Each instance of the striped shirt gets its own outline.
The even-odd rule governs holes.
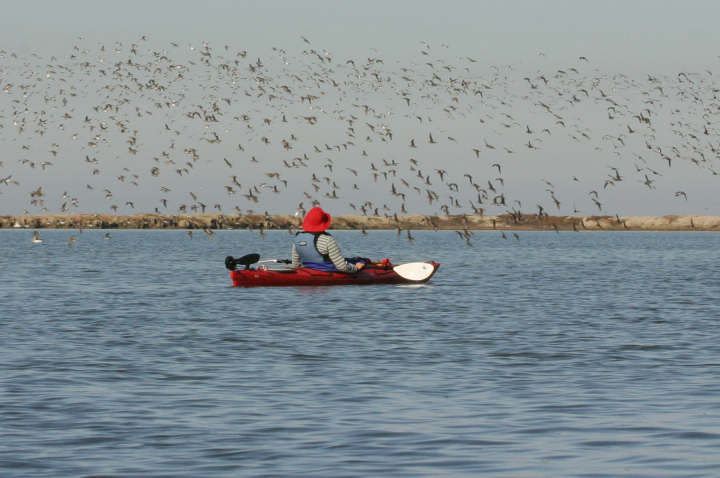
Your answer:
[[[334,265],[339,271],[349,273],[354,273],[358,272],[357,267],[353,264],[347,262],[343,256],[336,241],[330,235],[322,234],[317,238],[317,249],[320,254],[329,256]],[[293,267],[299,267],[301,263],[300,257],[296,249],[295,244],[292,245],[292,261]]]

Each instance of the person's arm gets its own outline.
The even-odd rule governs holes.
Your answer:
[[[327,254],[337,269],[340,271],[348,273],[355,273],[360,269],[355,265],[348,263],[343,256],[336,241],[331,236],[323,235],[318,240],[318,251],[322,254]],[[360,268],[362,268],[361,264]]]
[[[293,242],[292,249],[292,266],[296,268],[300,267],[301,263],[300,257],[296,249],[296,247],[294,243]]]

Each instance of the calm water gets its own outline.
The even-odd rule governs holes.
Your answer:
[[[212,241],[198,232],[192,241],[184,231],[114,231],[110,241],[102,240],[106,231],[42,231],[43,244],[31,244],[31,231],[1,230],[0,235],[0,475],[4,477],[157,476],[317,476],[321,477],[412,476],[584,477],[593,476],[720,476],[720,233],[521,233],[521,242],[503,239],[495,232],[476,232],[471,249],[452,232],[416,232],[413,246],[391,232],[335,232],[345,255],[360,254],[402,262],[434,259],[444,265],[427,285],[265,289],[232,289],[223,258],[257,252],[268,258],[288,258],[290,235],[273,231],[264,239],[250,231],[218,231]],[[74,233],[79,239],[70,250],[67,239]]]

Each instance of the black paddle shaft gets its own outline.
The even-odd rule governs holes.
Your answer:
[[[245,266],[245,269],[248,269],[250,265],[254,264],[258,262],[260,258],[259,254],[249,254],[235,260],[232,256],[227,256],[225,260],[225,265],[227,269],[232,270],[236,270],[237,266]],[[279,259],[275,262],[287,264],[291,264],[293,262],[287,259],[283,260]]]

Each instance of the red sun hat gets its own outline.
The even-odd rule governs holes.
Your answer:
[[[307,232],[323,232],[330,227],[331,221],[331,216],[319,207],[314,207],[307,214],[302,224],[302,229]]]

